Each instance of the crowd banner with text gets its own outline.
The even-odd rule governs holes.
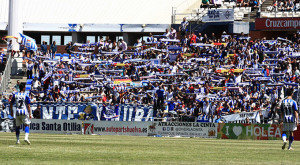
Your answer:
[[[232,9],[209,9],[207,14],[202,17],[202,21],[205,22],[229,22],[234,21],[234,10]]]
[[[149,136],[153,136],[157,135],[162,136],[168,136],[173,137],[177,136],[182,137],[195,137],[212,138],[216,138],[217,136],[217,128],[218,124],[216,123],[208,123],[188,122],[162,122],[154,121],[149,127],[148,131],[149,135]]]
[[[116,121],[151,121],[153,118],[153,106],[143,105],[124,104],[116,105],[111,105],[88,103],[54,103],[56,104],[49,103],[31,104],[32,111],[34,112],[38,106],[41,106],[40,113],[41,114],[40,119],[60,119],[71,120],[75,119],[84,120],[93,120]],[[2,119],[8,118],[12,118],[9,111],[9,106],[7,105],[5,110],[1,114]],[[14,109],[15,112],[15,106]]]
[[[235,114],[223,116],[221,116],[223,122],[224,121],[226,123],[246,123],[246,119],[248,118],[250,123],[260,123],[260,118],[259,111],[255,112],[243,112]]]
[[[89,134],[108,135],[121,135],[140,136],[148,136],[148,128],[151,122],[139,122],[121,121],[84,121],[83,127],[84,129],[84,134]]]
[[[30,132],[33,133],[42,133],[61,134],[82,134],[82,121],[78,120],[46,120],[36,119],[32,119],[31,121],[30,128]],[[24,130],[23,124],[21,128],[22,129]]]
[[[278,124],[249,124],[229,123],[220,123],[218,127],[218,138],[221,139],[242,139],[263,140],[272,140],[281,139],[282,129],[280,125]]]

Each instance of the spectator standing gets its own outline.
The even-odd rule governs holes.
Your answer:
[[[18,38],[16,38],[16,40],[19,45],[19,50],[17,52],[19,58],[20,56],[20,51],[22,54],[25,48],[25,46],[22,42],[22,39],[21,42],[18,42]]]
[[[4,105],[2,101],[2,95],[0,95],[0,114],[4,109]],[[0,118],[1,120],[1,115]]]
[[[43,54],[44,55],[48,54],[47,53],[47,45],[45,41],[43,41],[41,45],[41,51]]]
[[[71,42],[69,42],[66,47],[65,49],[69,55],[70,56],[74,48]]]
[[[152,33],[150,33],[148,39],[147,37],[147,42],[154,42],[155,41],[153,36]]]
[[[9,41],[8,42],[5,38],[4,40],[7,44],[7,51],[9,54],[10,52],[13,58],[13,53],[14,55],[13,51],[13,48],[12,39]]]
[[[34,110],[33,114],[33,118],[38,119],[40,119],[41,110],[41,106],[39,104],[36,110]]]
[[[196,43],[196,41],[197,37],[194,33],[193,31],[190,37],[190,44],[195,43]]]
[[[157,99],[157,103],[158,109],[159,109],[163,110],[164,98],[164,90],[162,86],[163,85],[160,85],[158,90],[156,92]]]
[[[137,41],[134,45],[134,47],[138,47],[142,46],[142,44],[139,40],[138,38]]]
[[[170,39],[176,39],[177,38],[177,34],[176,30],[172,27],[170,30]]]
[[[186,19],[186,17],[184,17],[182,22],[181,23],[180,28],[179,26],[179,30],[181,33],[181,38],[182,38],[186,35],[187,31],[187,26],[188,28],[189,23]]]
[[[53,41],[53,43],[50,47],[51,53],[51,58],[55,58],[55,55],[57,51],[56,41]]]
[[[168,38],[170,38],[171,34],[167,28],[165,32],[166,33],[162,34]]]
[[[127,50],[127,43],[122,39],[119,40],[120,44],[119,42],[119,48],[123,51]]]
[[[28,61],[27,66],[27,77],[28,79],[32,79],[32,76],[33,72],[32,72],[34,65],[32,62],[33,61]]]
[[[20,82],[21,81],[17,80],[17,83],[14,87],[14,89],[17,91],[15,92],[20,92],[19,85],[20,87]]]

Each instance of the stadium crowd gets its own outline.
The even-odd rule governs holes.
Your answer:
[[[199,7],[204,8],[218,8],[222,6],[223,6],[223,2],[228,2],[233,3],[235,4],[231,7],[251,7],[252,10],[257,9],[259,8],[264,1],[265,0],[202,0],[201,6]]]
[[[65,56],[56,53],[55,42],[49,51],[46,46],[33,55],[23,56],[26,63],[28,79],[32,79],[31,86],[28,91],[32,102],[91,102],[114,105],[121,104],[153,104],[156,117],[168,117],[185,121],[194,121],[200,116],[205,116],[216,122],[220,122],[220,116],[244,112],[252,112],[259,111],[263,122],[267,122],[276,116],[277,103],[283,99],[285,88],[297,88],[300,81],[299,61],[300,57],[299,50],[300,34],[295,34],[290,38],[274,38],[270,40],[263,39],[252,39],[243,33],[235,36],[224,34],[218,39],[213,32],[210,36],[206,34],[196,33],[187,34],[183,30],[181,40],[176,39],[176,29],[166,29],[165,35],[149,35],[148,41],[139,41],[132,47],[127,46],[126,42],[121,39],[117,41],[113,41],[108,38],[95,43],[75,44],[69,43],[66,48],[69,55]],[[181,29],[189,22],[183,21]],[[78,47],[79,51],[75,52],[74,46]],[[18,83],[13,90],[18,91]],[[6,98],[5,103],[11,98]]]

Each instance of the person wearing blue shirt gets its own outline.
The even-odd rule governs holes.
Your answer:
[[[279,124],[283,125],[283,130],[282,139],[284,143],[283,144],[282,149],[284,150],[287,143],[287,138],[286,133],[289,133],[289,143],[288,150],[292,150],[292,147],[291,147],[294,140],[294,131],[298,130],[297,129],[298,123],[298,107],[296,101],[295,101],[292,99],[293,95],[294,92],[292,88],[291,88],[287,90],[286,95],[287,93],[287,98],[282,101],[280,109],[281,109],[281,123]]]
[[[51,58],[55,58],[55,55],[57,51],[56,41],[53,41],[53,45],[52,43],[50,47],[51,53]]]
[[[14,116],[13,106],[15,105],[16,107],[15,122],[16,120],[16,136],[17,140],[16,144],[20,144],[19,138],[20,132],[20,127],[23,123],[24,124],[25,130],[25,137],[24,141],[29,145],[30,145],[30,142],[28,138],[29,134],[29,125],[31,122],[32,116],[32,112],[30,106],[30,99],[28,95],[26,94],[25,93],[25,84],[20,84],[20,92],[18,92],[14,93],[10,103],[10,110],[11,116]]]
[[[170,101],[172,102],[168,102],[168,109],[169,111],[173,111],[175,109],[175,105],[174,101]]]
[[[47,45],[45,41],[43,41],[41,45],[41,52],[44,54],[42,55],[46,55],[47,51]]]
[[[228,102],[227,101],[224,105],[224,108],[222,108],[222,115],[228,115],[230,111],[230,108],[228,107],[230,107]]]
[[[215,123],[222,123],[222,121],[220,115],[217,115],[217,120],[216,118]]]
[[[148,39],[147,37],[147,42],[154,42],[155,41],[153,36],[152,33],[150,33]]]
[[[160,85],[158,90],[156,90],[157,104],[158,109],[162,109],[161,110],[163,109],[164,97],[164,90],[162,86],[163,85]]]

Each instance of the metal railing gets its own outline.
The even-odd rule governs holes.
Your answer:
[[[172,13],[171,20],[172,24],[176,24],[177,22],[181,22],[183,17],[188,17],[192,22],[197,23],[202,22],[202,17],[206,15],[207,15],[207,10],[199,10],[200,8],[198,10],[198,11],[191,10],[191,12],[189,13],[178,13],[176,8],[174,6],[172,9]],[[248,20],[246,21],[250,22],[250,17],[251,11],[247,11],[249,12],[244,12],[244,14],[243,19],[244,17],[245,19],[245,15],[249,15],[246,17]],[[241,8],[239,7],[234,6],[231,8],[227,8],[230,9]],[[217,8],[204,8],[207,9],[219,9]],[[234,19],[234,20],[238,20],[235,16]]]
[[[7,89],[10,81],[11,69],[12,59],[10,55],[8,55],[7,60],[7,62],[4,70],[2,74],[1,75],[0,91],[0,93],[1,95],[4,91],[5,93]]]

